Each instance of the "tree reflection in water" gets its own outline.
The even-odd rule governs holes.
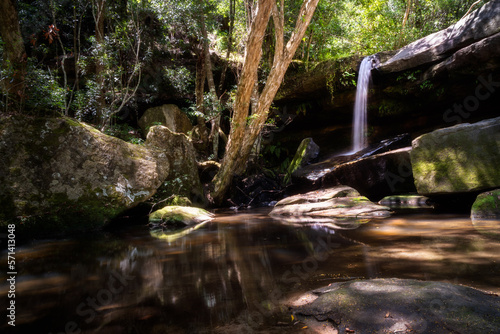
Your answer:
[[[137,226],[121,232],[101,233],[74,239],[42,241],[20,248],[17,257],[19,272],[16,288],[17,319],[15,328],[1,327],[15,333],[196,333],[234,331],[246,332],[273,328],[278,332],[297,330],[282,302],[293,295],[336,281],[360,277],[392,277],[443,280],[453,279],[464,284],[471,283],[484,287],[500,286],[497,278],[500,269],[494,258],[500,249],[498,241],[476,233],[468,219],[455,220],[395,219],[369,222],[354,230],[332,230],[325,226],[293,226],[269,219],[265,211],[251,214],[219,215],[215,221],[178,233],[175,238],[169,233],[151,233],[147,227]],[[8,288],[5,284],[0,287],[1,296],[6,296]],[[486,272],[488,277],[477,278]]]

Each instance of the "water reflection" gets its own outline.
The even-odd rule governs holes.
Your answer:
[[[500,286],[498,256],[500,249],[498,241],[476,233],[469,219],[455,219],[418,216],[367,222],[355,230],[333,230],[325,226],[292,226],[267,218],[267,211],[253,214],[221,215],[214,221],[174,236],[170,233],[152,235],[147,227],[135,227],[123,232],[97,234],[76,239],[37,242],[19,249],[17,254],[18,272],[16,304],[17,308],[16,328],[2,327],[2,332],[33,333],[133,333],[176,333],[243,332],[273,328],[278,332],[292,332],[296,329],[281,302],[291,296],[335,281],[369,277],[398,277],[454,281],[493,290]],[[0,294],[4,299],[9,288],[2,284]]]

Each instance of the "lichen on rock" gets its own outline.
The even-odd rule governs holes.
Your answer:
[[[13,116],[2,118],[0,128],[0,155],[4,157],[0,163],[0,181],[2,185],[0,192],[0,224],[18,223],[20,232],[29,230],[31,234],[52,235],[70,231],[82,231],[102,226],[122,212],[150,198],[168,175],[169,169],[169,162],[155,154],[155,150],[138,145],[127,143],[117,138],[108,136],[88,125],[66,117],[52,118],[31,118]]]

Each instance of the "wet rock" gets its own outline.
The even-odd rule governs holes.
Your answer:
[[[278,202],[270,213],[270,216],[277,219],[286,219],[290,221],[305,222],[310,222],[321,221],[325,219],[338,218],[376,218],[387,217],[390,215],[389,208],[375,204],[370,201],[365,197],[360,195],[358,191],[348,186],[337,186],[288,197]]]
[[[431,209],[435,207],[432,202],[428,197],[416,195],[396,195],[394,196],[388,196],[379,201],[378,204],[383,205],[389,207],[394,210],[395,209]]]
[[[383,72],[398,72],[417,67],[426,64],[430,64],[447,58],[456,51],[474,43],[480,40],[500,32],[500,1],[489,1],[479,9],[471,13],[446,29],[442,30],[418,40],[402,48],[391,58],[387,61],[381,64],[378,69]]]
[[[181,224],[189,226],[191,225],[195,225],[202,222],[208,221],[213,219],[214,215],[211,213],[203,209],[194,207],[176,206],[168,206],[156,211],[155,211],[149,215],[149,222],[151,223],[158,224],[162,223],[169,224]]]
[[[100,227],[124,211],[150,198],[168,175],[170,170],[169,160],[154,148],[131,144],[104,134],[90,126],[68,118],[47,118],[3,117],[0,123],[0,188],[0,223],[13,222],[19,223],[18,230],[40,235],[52,235],[70,231],[88,230]]]
[[[146,110],[142,117],[139,119],[138,124],[142,130],[143,133],[146,137],[150,128],[155,125],[162,125],[167,127],[173,132],[187,134],[192,129],[192,125],[187,115],[180,110],[175,104],[167,104],[160,106],[151,108]]]
[[[500,299],[497,295],[488,294],[472,288],[447,283],[406,279],[374,279],[370,280],[357,280],[331,284],[327,287],[313,291],[318,298],[304,305],[292,307],[292,311],[297,318],[312,323],[323,322],[324,326],[331,327],[341,333],[434,333],[438,334],[459,333],[496,333],[500,327]]]
[[[287,174],[285,182],[289,181],[293,172],[300,168],[304,167],[309,164],[318,157],[320,149],[318,145],[314,142],[312,138],[307,138],[302,141],[297,150],[293,159],[288,167]]]
[[[159,155],[170,161],[170,173],[158,190],[158,197],[167,197],[173,195],[187,196],[193,203],[204,205],[205,201],[198,171],[198,167],[196,161],[194,148],[187,136],[181,133],[176,133],[164,126],[152,126],[149,132],[145,144],[148,147],[160,152]]]
[[[412,143],[411,160],[414,179],[418,193],[424,195],[433,195],[471,192],[500,187],[500,137],[500,117],[471,124],[466,123],[434,131],[416,138]]]
[[[347,185],[356,189],[363,195],[373,200],[379,200],[385,196],[395,194],[410,193],[416,191],[413,178],[410,157],[411,146],[369,156],[365,157],[361,156],[352,161],[344,161],[347,159],[341,157],[333,158],[323,162],[310,165],[296,171],[292,176],[292,181],[299,187],[303,189],[311,189],[340,185]]]
[[[472,207],[471,214],[471,218],[476,219],[500,219],[500,189],[496,189],[491,191],[485,192],[478,195]]]

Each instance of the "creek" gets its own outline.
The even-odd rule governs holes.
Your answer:
[[[3,321],[1,332],[24,333],[242,333],[257,331],[276,333],[306,332],[301,324],[294,324],[284,303],[303,292],[336,282],[359,278],[392,277],[443,281],[470,286],[500,294],[500,240],[481,234],[468,217],[433,213],[397,214],[390,218],[346,225],[346,229],[330,229],[318,226],[291,226],[269,217],[268,210],[255,210],[239,213],[217,212],[216,219],[177,239],[164,240],[153,237],[148,226],[138,225],[58,240],[40,240],[18,247],[16,257],[18,272],[16,284],[16,327],[7,327]],[[5,298],[9,288],[4,282],[0,287],[0,295]],[[7,262],[6,252],[1,254],[2,264]],[[8,277],[1,276],[2,283]]]

